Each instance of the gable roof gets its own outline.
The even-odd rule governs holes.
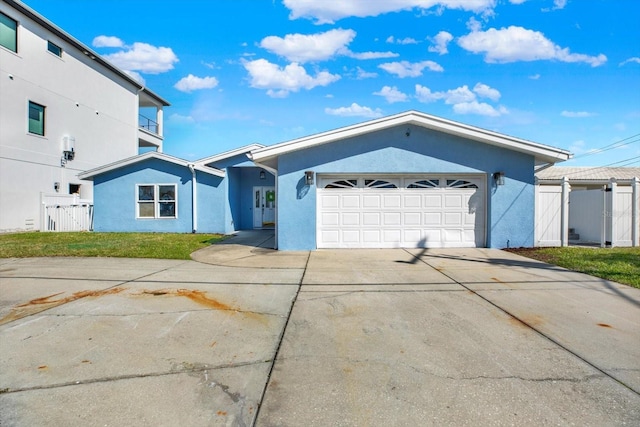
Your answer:
[[[199,165],[204,165],[220,161],[229,158],[242,154],[249,154],[253,150],[260,149],[266,147],[262,144],[254,143],[239,148],[227,151],[222,153],[197,160],[195,163]],[[247,155],[247,161],[249,158]]]
[[[220,177],[225,177],[225,171],[191,162],[159,152],[152,151],[143,154],[131,157],[109,164],[83,172],[78,175],[80,179],[89,180],[98,175],[115,170],[151,159],[155,159],[167,162],[188,168],[192,166],[195,170],[212,175]]]
[[[397,126],[414,125],[492,145],[502,147],[534,156],[537,164],[554,163],[567,160],[573,156],[569,151],[513,137],[476,127],[411,110],[403,113],[333,130],[326,132],[258,149],[251,152],[250,156],[253,161],[277,169],[277,157],[283,154],[334,142]]]
[[[609,182],[611,178],[621,181],[630,181],[635,177],[640,178],[640,167],[608,167],[604,166],[580,167],[564,167],[554,166],[536,173],[535,176],[541,181],[561,181],[565,176],[572,182],[587,184],[587,183],[602,184]]]

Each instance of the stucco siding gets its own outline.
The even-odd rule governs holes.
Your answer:
[[[124,167],[120,170],[108,172],[94,177],[94,231],[125,232],[192,232],[191,198],[192,176],[188,168],[154,159]],[[136,219],[136,207],[137,199],[136,184],[177,184],[177,218],[157,219]]]
[[[313,170],[316,174],[398,174],[417,173],[484,174],[487,178],[487,233],[486,244],[490,247],[507,247],[507,239],[512,246],[531,246],[533,242],[534,216],[533,157],[512,151],[417,127],[410,127],[410,136],[406,136],[407,126],[385,130],[330,144],[284,154],[278,160],[279,171],[278,182],[278,247],[282,250],[307,250],[316,248],[316,186],[304,186],[304,170]],[[505,171],[505,186],[495,186],[491,176],[496,171]]]

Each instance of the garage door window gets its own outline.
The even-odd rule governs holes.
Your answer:
[[[409,181],[407,187],[407,188],[412,189],[438,188],[440,185],[440,180],[438,179],[422,179],[424,180]]]
[[[323,188],[330,189],[338,189],[353,188],[357,188],[357,183],[358,183],[357,179],[347,179],[345,180],[337,180],[330,183],[324,186],[326,187]]]
[[[447,180],[447,187],[452,188],[462,188],[477,189],[478,187],[477,185],[471,182],[464,180]]]
[[[377,179],[365,179],[364,183],[366,188],[392,189],[397,188],[398,188],[397,185],[391,182],[385,180]]]

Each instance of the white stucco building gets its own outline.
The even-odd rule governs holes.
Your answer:
[[[78,194],[81,199],[93,199],[92,182],[78,179],[79,172],[135,155],[145,148],[162,152],[163,108],[169,103],[102,58],[95,52],[19,1],[1,0],[0,8],[0,232],[16,230],[41,230],[41,209],[43,198],[57,195]]]

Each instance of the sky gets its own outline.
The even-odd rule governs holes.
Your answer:
[[[563,166],[640,166],[640,0],[133,0],[25,0],[26,4],[170,102],[164,113],[164,152],[190,161],[254,143],[270,145],[398,113],[414,110],[570,151],[576,156]]]

